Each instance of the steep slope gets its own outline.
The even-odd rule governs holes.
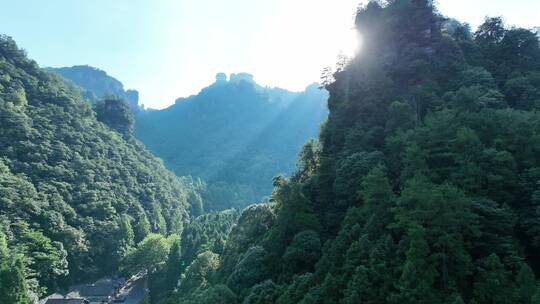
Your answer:
[[[116,271],[122,258],[134,243],[150,232],[179,232],[187,217],[187,207],[201,203],[195,188],[199,185],[188,178],[179,178],[165,169],[162,163],[154,157],[131,135],[118,133],[96,119],[96,114],[88,103],[56,76],[41,69],[21,51],[10,37],[0,36],[0,239],[6,234],[8,249],[0,247],[0,251],[10,250],[24,256],[30,289],[36,294],[54,290],[71,282],[85,280]],[[0,266],[9,262],[3,261],[0,253]]]
[[[275,178],[271,204],[254,206],[245,210],[231,233],[222,254],[210,251],[199,255],[179,278],[178,287],[167,303],[361,303],[540,303],[539,265],[540,197],[540,46],[538,37],[530,30],[504,27],[500,18],[489,19],[473,34],[466,26],[439,16],[431,0],[395,0],[383,2],[373,1],[359,9],[355,23],[365,43],[359,56],[340,66],[328,86],[330,116],[320,135],[320,144],[310,141],[302,150],[295,174],[290,178]]]
[[[167,167],[171,169],[179,175],[191,175],[202,178],[208,183],[207,200],[209,209],[221,209],[233,206],[243,207],[252,202],[258,201],[271,193],[271,178],[281,173],[290,174],[294,168],[294,160],[298,154],[299,148],[308,138],[317,136],[321,122],[326,118],[327,112],[326,103],[327,93],[318,89],[316,85],[309,86],[305,92],[295,93],[276,88],[272,89],[258,86],[249,74],[232,75],[229,82],[223,74],[218,74],[216,82],[203,90],[197,96],[177,100],[176,104],[164,110],[140,112],[136,117],[135,134],[150,150],[163,159]]]
[[[60,75],[69,81],[81,90],[81,94],[88,100],[93,102],[111,95],[125,100],[133,111],[139,111],[139,93],[135,90],[124,90],[124,86],[120,81],[109,75],[105,71],[86,65],[77,66],[56,68],[45,68],[49,71]]]

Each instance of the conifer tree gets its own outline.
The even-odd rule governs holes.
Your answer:
[[[0,226],[0,303],[25,304],[29,304],[28,292],[27,288],[25,267],[22,256],[15,252],[11,252],[7,246],[6,238],[1,225]]]

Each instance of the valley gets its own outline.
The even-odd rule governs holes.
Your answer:
[[[297,92],[256,83],[256,76],[247,73],[217,74],[214,82],[160,110],[143,107],[137,90],[125,88],[121,81],[90,65],[43,69],[12,37],[0,35],[0,304],[77,304],[100,303],[158,304],[402,304],[539,304],[540,294],[540,33],[534,28],[514,26],[501,17],[487,17],[474,27],[441,12],[442,4],[426,0],[391,0],[362,2],[354,12],[354,28],[362,43],[352,56],[339,55],[336,66],[322,70],[321,84],[314,83]]]

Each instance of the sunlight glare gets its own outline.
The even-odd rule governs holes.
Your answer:
[[[361,50],[362,42],[362,38],[359,32],[355,29],[350,29],[342,34],[337,42],[340,47],[339,49],[339,53],[344,55],[350,59],[356,57]]]

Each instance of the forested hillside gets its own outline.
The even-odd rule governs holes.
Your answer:
[[[141,111],[123,101],[136,96],[104,72],[87,66],[55,70],[72,82],[38,67],[10,37],[0,36],[0,304],[28,304],[73,284],[113,275],[140,275],[145,304],[356,304],[360,303],[481,304],[540,304],[540,38],[537,30],[507,26],[501,18],[487,18],[477,30],[439,13],[433,0],[372,0],[357,9],[354,26],[364,41],[357,56],[339,61],[335,71],[324,75],[324,91],[313,85],[300,94],[257,85],[250,74],[217,75],[216,83],[162,111]],[[230,206],[245,206],[272,191],[267,203],[249,205],[242,212],[234,209],[215,211]],[[140,138],[163,162],[152,155],[135,137]],[[206,179],[187,177],[177,177],[189,174]]]
[[[290,178],[276,177],[270,205],[253,206],[245,210],[231,232],[223,250],[208,249],[198,255],[181,276],[177,276],[168,300],[150,299],[155,303],[348,303],[477,303],[540,303],[540,238],[540,44],[535,33],[526,29],[505,27],[500,17],[488,19],[473,33],[468,26],[440,15],[430,0],[393,0],[383,3],[372,1],[358,10],[355,24],[364,41],[360,54],[340,67],[326,87],[330,93],[328,122],[324,125],[318,142],[310,141],[303,148],[294,174]]]
[[[113,96],[124,99],[128,104],[131,110],[135,112],[140,109],[139,100],[139,95],[138,91],[130,89],[128,90],[124,90],[124,86],[120,81],[109,75],[105,71],[86,65],[56,68],[47,68],[48,71],[53,72],[60,75],[78,88],[79,88],[83,97],[93,103],[108,96]]]
[[[78,281],[86,281],[116,272],[126,255],[149,233],[180,233],[187,220],[188,207],[200,208],[199,183],[188,178],[179,178],[165,169],[162,163],[150,154],[129,132],[132,128],[133,118],[123,102],[115,99],[102,101],[94,109],[72,88],[66,85],[59,77],[39,68],[9,37],[0,36],[0,303],[28,303],[36,297],[44,295]]]
[[[232,74],[229,81],[224,74],[218,74],[215,83],[201,91],[198,95],[177,100],[175,105],[163,110],[139,112],[136,117],[135,134],[151,151],[164,160],[166,166],[180,176],[189,175],[202,178],[207,184],[205,195],[205,209],[216,210],[232,207],[245,207],[248,203],[258,202],[271,193],[272,186],[271,181],[275,175],[283,173],[289,174],[293,171],[295,160],[303,143],[310,138],[317,137],[321,122],[327,117],[327,92],[318,88],[315,84],[308,87],[304,92],[296,93],[277,88],[264,88],[256,84],[250,74]]]
[[[122,83],[99,69],[87,66],[76,66],[62,68],[49,68],[80,88],[84,97],[94,104],[103,98],[113,96],[126,100],[135,114],[135,136],[140,140],[156,155],[164,160],[166,166],[180,176],[193,176],[204,181],[201,185],[206,210],[219,210],[231,207],[245,207],[248,203],[258,202],[270,195],[272,187],[271,180],[277,174],[289,174],[293,171],[296,158],[303,143],[310,138],[316,138],[321,123],[328,115],[326,103],[329,94],[315,83],[302,92],[292,92],[278,88],[264,88],[255,83],[252,75],[244,73],[232,74],[229,81],[224,73],[217,74],[215,83],[204,89],[197,95],[186,98],[179,98],[174,105],[163,110],[142,110],[138,105],[138,93],[132,90],[124,91]]]

